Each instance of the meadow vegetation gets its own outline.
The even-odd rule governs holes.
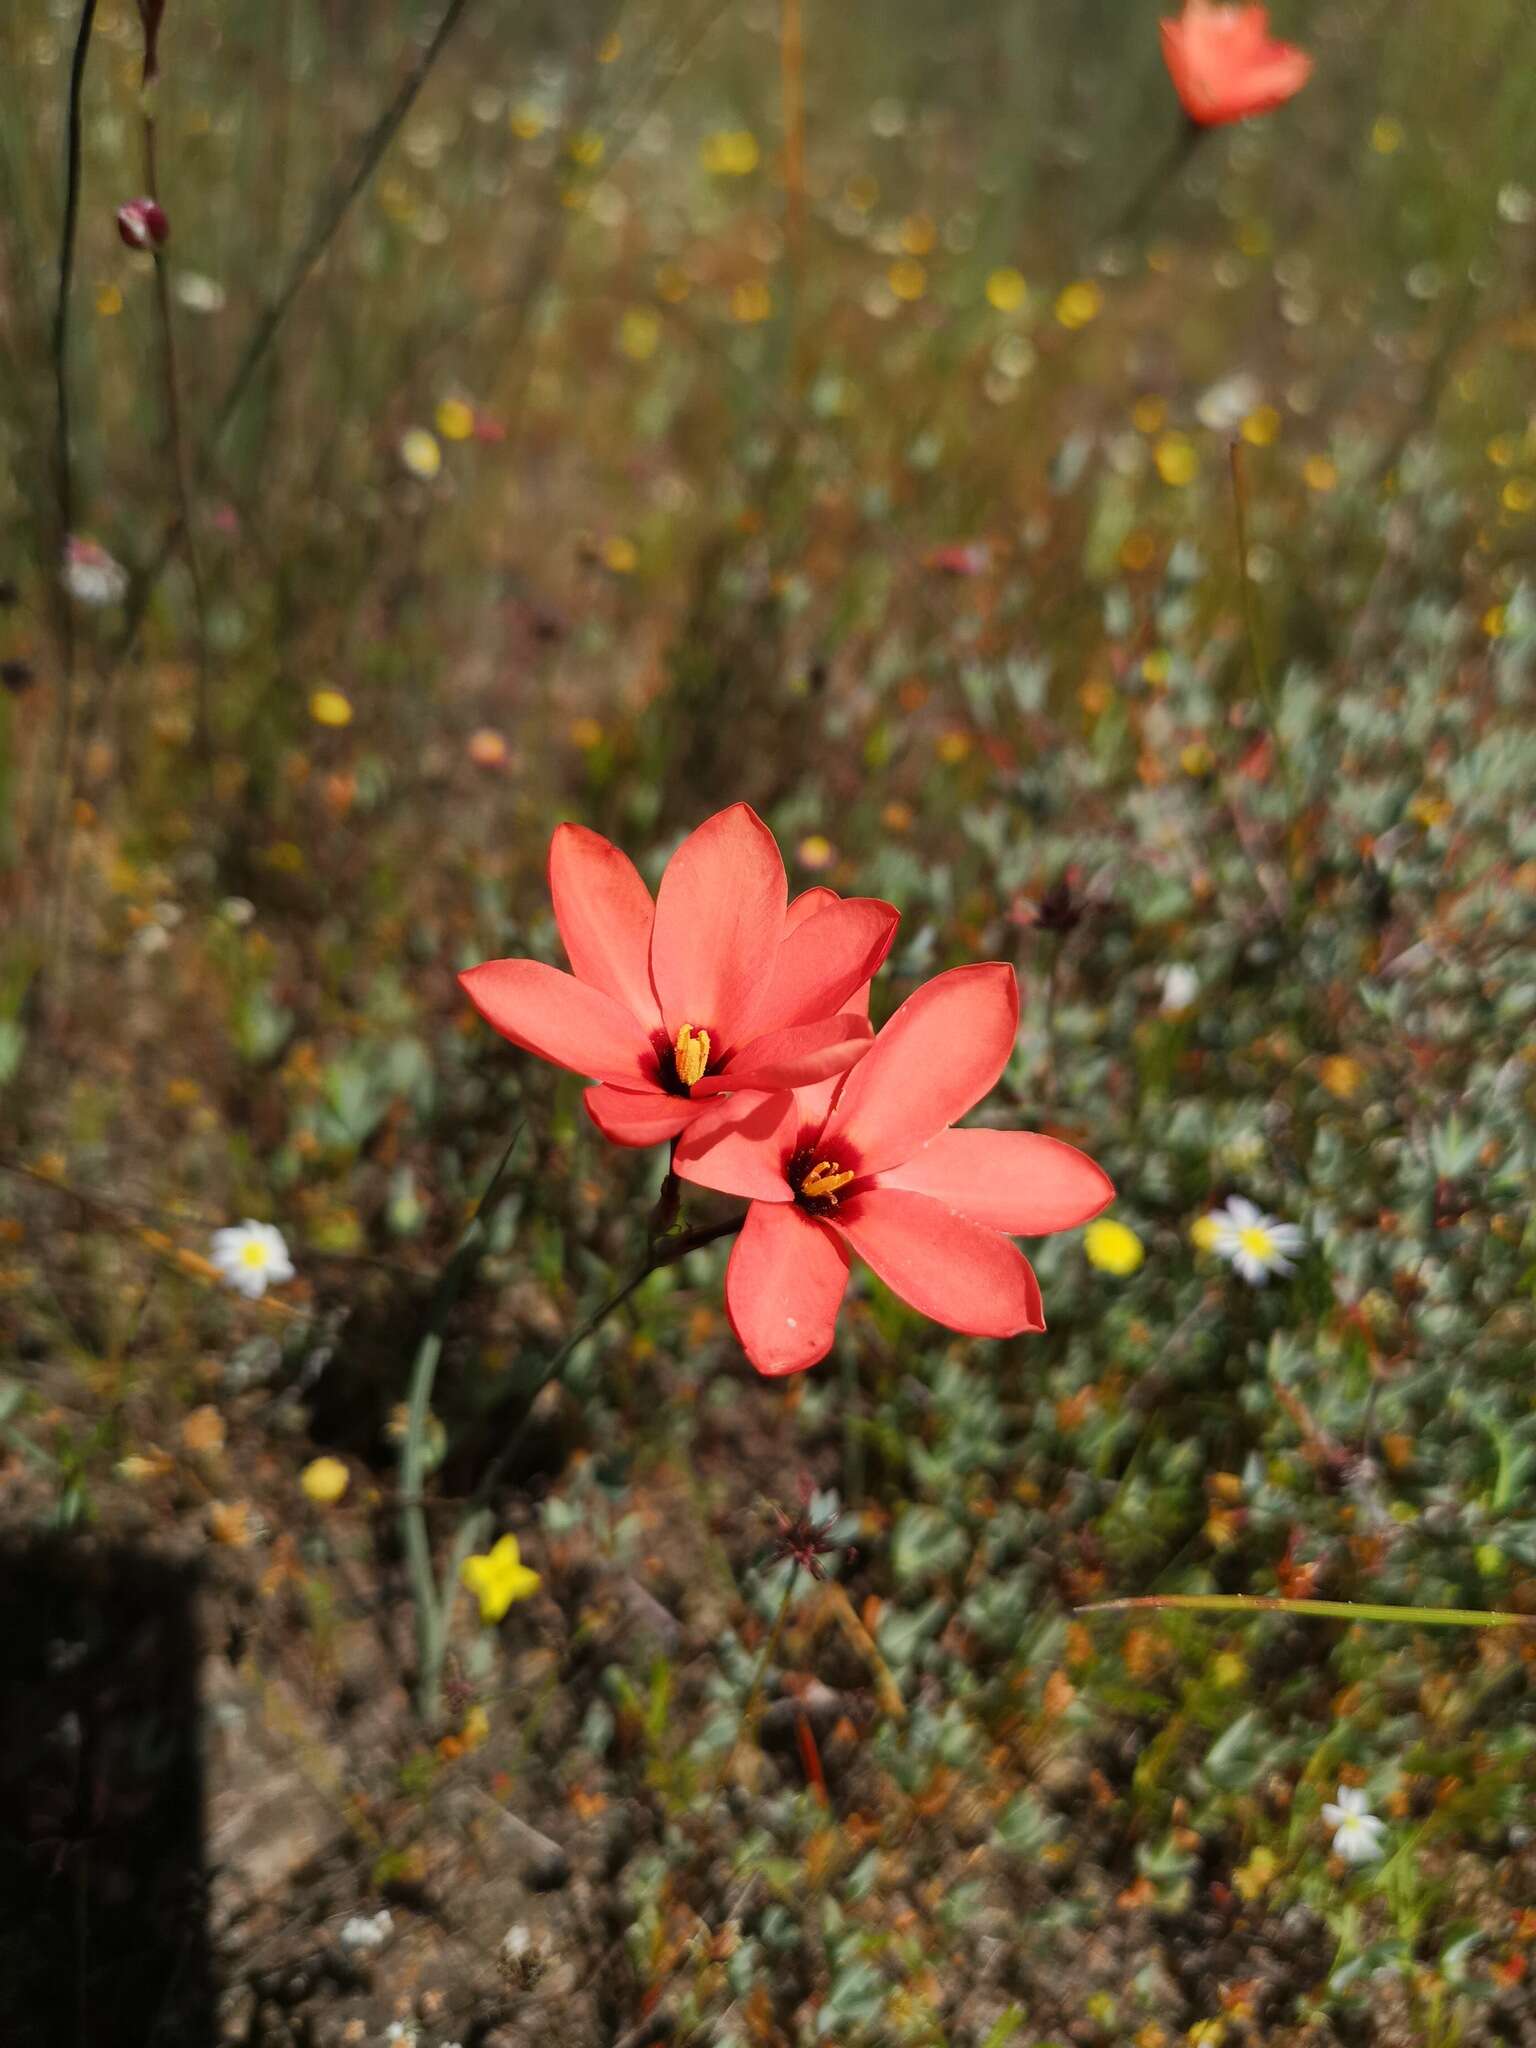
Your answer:
[[[1266,119],[1188,135],[1161,60],[1153,0],[746,0],[168,1],[148,104],[140,7],[101,0],[85,55],[79,230],[63,356],[72,427],[60,477],[55,302],[75,5],[13,0],[0,13],[0,1476],[8,1530],[138,1546],[199,1570],[213,1940],[226,2038],[254,2043],[907,2048],[1438,2048],[1536,2042],[1536,1637],[1527,1629],[1225,1609],[1085,1610],[1138,1596],[1219,1594],[1536,1616],[1534,1214],[1536,531],[1536,17],[1517,0],[1295,0],[1274,14],[1315,60],[1306,90]],[[860,1275],[823,1364],[788,1380],[755,1375],[723,1314],[726,1199],[666,1180],[668,1152],[609,1146],[566,1076],[488,1031],[455,976],[499,955],[562,961],[543,870],[552,828],[574,818],[627,849],[652,885],[685,832],[739,801],[774,828],[791,878],[900,908],[874,1021],[937,972],[977,960],[1018,968],[1021,1028],[987,1120],[1068,1139],[1116,1183],[1104,1223],[1031,1244],[1049,1328],[999,1343],[954,1336]],[[242,1294],[229,1226],[275,1224],[294,1276]],[[1293,1249],[1277,1271],[1224,1257],[1215,1212]],[[170,228],[161,253],[125,245],[116,210],[150,189]],[[408,1416],[424,1340],[436,1377]]]

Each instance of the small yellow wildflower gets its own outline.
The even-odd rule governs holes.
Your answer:
[[[350,1483],[350,1472],[343,1461],[333,1456],[324,1455],[307,1463],[300,1476],[301,1489],[310,1500],[320,1505],[333,1505],[344,1496]]]
[[[1193,481],[1199,470],[1199,455],[1194,443],[1185,435],[1178,433],[1165,434],[1157,443],[1154,452],[1155,465],[1163,482],[1174,488],[1184,488]]]
[[[518,1541],[514,1535],[503,1535],[489,1553],[472,1555],[464,1560],[460,1569],[461,1582],[478,1601],[482,1623],[489,1625],[500,1621],[514,1602],[531,1597],[540,1587],[541,1577],[522,1563]]]
[[[772,311],[772,296],[766,284],[756,279],[744,281],[736,286],[731,295],[731,310],[733,318],[740,324],[757,324],[767,319]]]
[[[716,131],[704,139],[700,153],[703,168],[711,175],[745,177],[757,169],[760,159],[759,146],[754,135],[748,130]]]
[[[1027,292],[1026,279],[1016,267],[1004,266],[992,271],[986,282],[985,293],[988,302],[995,310],[1006,313],[1017,310],[1024,302]]]
[[[927,287],[927,273],[924,265],[914,258],[905,257],[892,264],[887,275],[887,281],[892,292],[900,300],[913,302],[923,297]]]
[[[1359,1061],[1347,1055],[1336,1054],[1327,1056],[1320,1062],[1319,1077],[1326,1090],[1340,1100],[1350,1100],[1358,1093],[1366,1078],[1365,1070]]]
[[[644,307],[631,307],[622,314],[619,332],[619,345],[624,354],[635,361],[644,361],[654,354],[659,342],[661,330],[660,318],[652,309]]]
[[[835,857],[834,849],[829,839],[821,834],[810,834],[800,842],[797,849],[797,857],[802,865],[814,871],[822,869],[830,865]]]
[[[312,693],[309,702],[310,715],[317,723],[334,728],[345,727],[353,718],[353,707],[345,695],[333,688],[322,688]]]
[[[444,439],[455,442],[467,441],[473,434],[475,426],[475,415],[473,409],[460,398],[448,398],[439,405],[436,412],[436,425],[439,433]]]
[[[1198,1250],[1208,1252],[1214,1250],[1220,1235],[1220,1226],[1214,1213],[1208,1213],[1196,1219],[1191,1225],[1189,1231],[1190,1240]]]
[[[1134,1273],[1144,1261],[1145,1251],[1142,1241],[1128,1226],[1113,1219],[1101,1218],[1089,1224],[1084,1233],[1083,1248],[1090,1265],[1097,1270],[1122,1278]]]
[[[1278,1871],[1279,1863],[1274,1852],[1263,1846],[1258,1846],[1247,1861],[1233,1873],[1233,1885],[1242,1898],[1250,1902],[1258,1898],[1268,1886]]]
[[[1282,426],[1282,415],[1272,404],[1262,404],[1246,417],[1241,426],[1242,438],[1252,446],[1265,447],[1272,445],[1278,437]]]
[[[1336,488],[1339,480],[1337,468],[1331,459],[1322,455],[1314,455],[1308,459],[1303,468],[1303,478],[1309,489],[1320,494],[1330,492]]]
[[[611,572],[618,575],[633,574],[638,564],[639,556],[634,542],[625,536],[611,536],[604,541],[601,548],[601,554],[604,565]]]
[[[1402,123],[1394,117],[1385,114],[1375,121],[1371,134],[1371,146],[1378,154],[1391,155],[1401,148],[1405,138],[1405,133]]]
[[[1055,316],[1060,325],[1070,330],[1080,330],[1097,318],[1103,307],[1103,294],[1098,285],[1090,281],[1079,281],[1068,286],[1057,298]]]

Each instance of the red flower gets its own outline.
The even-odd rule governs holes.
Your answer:
[[[491,960],[459,977],[480,1015],[513,1044],[598,1082],[584,1098],[594,1122],[614,1142],[637,1147],[676,1137],[719,1095],[735,1090],[779,1091],[839,1077],[870,1047],[866,986],[889,950],[900,916],[890,904],[814,889],[788,903],[785,869],[773,835],[749,807],[739,803],[711,817],[683,842],[666,866],[655,902],[629,858],[598,834],[570,823],[558,827],[550,843],[549,876],[555,916],[573,974],[527,959]]]
[[[1181,18],[1161,22],[1163,55],[1176,90],[1188,117],[1201,126],[1222,125],[1273,110],[1297,94],[1314,68],[1309,54],[1270,37],[1267,8],[1259,5],[1218,5],[1209,0],[1187,0]]]
[[[840,1081],[722,1106],[684,1132],[674,1157],[677,1174],[703,1186],[752,1201],[726,1273],[726,1308],[736,1335],[759,1372],[778,1376],[811,1367],[829,1350],[853,1252],[905,1301],[938,1322],[973,1335],[1000,1337],[1044,1329],[1039,1286],[1012,1237],[1076,1228],[1104,1208],[1115,1192],[1100,1168],[1074,1147],[1040,1134],[949,1127],[991,1089],[1006,1066],[1017,1032],[1019,992],[1011,966],[990,962],[944,972],[914,993],[883,1028],[865,1058]]]

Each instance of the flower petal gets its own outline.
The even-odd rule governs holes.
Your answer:
[[[681,1136],[673,1160],[674,1171],[683,1179],[718,1192],[768,1203],[788,1203],[794,1198],[786,1173],[799,1128],[799,1116],[793,1093],[782,1091],[769,1094],[741,1094],[710,1103]]]
[[[925,1195],[890,1188],[872,1188],[850,1196],[828,1220],[893,1292],[921,1313],[953,1329],[972,1335],[1001,1337],[1045,1329],[1040,1292],[1031,1266],[1009,1237],[948,1210]]]
[[[841,900],[837,892],[823,885],[817,885],[807,889],[790,901],[786,912],[785,939],[811,917]]]
[[[953,969],[924,984],[897,1010],[845,1082],[830,1115],[822,1142],[869,1176],[907,1160],[991,1090],[1006,1065],[1018,1031],[1018,987],[1012,967],[996,962]]]
[[[782,858],[770,831],[748,806],[739,803],[711,817],[686,839],[670,859],[659,886],[650,957],[651,975],[670,1038],[685,1025],[710,1032],[717,1060],[733,1050],[760,992],[772,977],[785,923],[787,884]]]
[[[694,1099],[741,1089],[775,1090],[807,1085],[843,1074],[870,1051],[875,1038],[867,1019],[851,1013],[768,1033],[751,1040],[718,1074],[708,1075],[694,1085]]]
[[[459,975],[459,981],[482,1018],[510,1042],[575,1073],[633,1088],[655,1083],[655,1053],[650,1040],[635,1017],[617,999],[553,967],[532,960],[512,959],[486,962]]]
[[[781,1376],[804,1370],[824,1358],[834,1339],[836,1317],[847,1283],[849,1257],[833,1234],[796,1206],[753,1203],[733,1250],[726,1275],[725,1304],[732,1328],[754,1367],[764,1375]]]
[[[1097,1215],[1114,1197],[1114,1187],[1102,1170],[1077,1148],[1043,1134],[982,1129],[953,1129],[943,1132],[910,1159],[879,1174],[877,1184],[924,1194],[971,1220],[1013,1236],[1036,1236],[1078,1227]]]
[[[773,974],[752,1017],[750,1029],[759,1032],[810,1022],[841,1012],[855,992],[868,983],[887,956],[900,920],[896,907],[877,899],[853,898],[828,904],[803,920],[781,943]]]
[[[670,1139],[681,1133],[705,1106],[660,1090],[639,1091],[606,1084],[586,1090],[583,1099],[590,1118],[599,1131],[612,1142],[629,1147],[643,1147]]]
[[[624,1003],[648,1031],[659,1028],[662,1020],[650,978],[649,956],[655,909],[648,889],[629,857],[602,836],[574,823],[563,823],[552,835],[548,866],[550,891],[560,936],[576,978]]]

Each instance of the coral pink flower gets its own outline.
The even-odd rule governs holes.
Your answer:
[[[1045,1135],[950,1126],[992,1088],[1006,1065],[1017,1034],[1018,992],[1012,967],[992,962],[942,973],[913,994],[883,1028],[865,1058],[839,1081],[720,1106],[684,1133],[673,1162],[680,1177],[751,1202],[726,1273],[726,1306],[734,1332],[759,1372],[780,1376],[812,1366],[829,1350],[854,1252],[902,1299],[936,1321],[971,1335],[1002,1337],[1045,1328],[1034,1271],[1011,1238],[1074,1228],[1096,1215],[1113,1198],[1113,1187],[1099,1167],[1075,1148]]]
[[[1176,90],[1188,117],[1201,126],[1222,125],[1270,111],[1285,103],[1305,85],[1314,65],[1305,51],[1270,37],[1267,8],[1257,5],[1212,4],[1212,0],[1187,0],[1182,17],[1161,22],[1163,55]]]
[[[558,826],[550,846],[549,876],[555,916],[573,973],[527,959],[494,960],[470,969],[459,979],[481,1016],[513,1044],[599,1083],[585,1097],[593,1122],[614,1142],[637,1147],[675,1137],[720,1094],[738,1090],[778,1091],[839,1077],[870,1048],[866,986],[888,951],[900,918],[892,905],[873,899],[840,899],[831,890],[812,890],[789,904],[784,864],[772,834],[748,806],[739,803],[711,817],[683,842],[666,866],[655,902],[628,856],[597,834],[571,823]]]

